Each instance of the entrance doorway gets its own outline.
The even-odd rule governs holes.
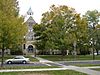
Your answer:
[[[30,45],[28,47],[28,53],[33,53],[33,47],[34,46]]]

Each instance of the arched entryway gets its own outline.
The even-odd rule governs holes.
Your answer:
[[[28,47],[28,51],[29,53],[33,53],[34,48],[32,47],[34,46],[30,45]]]

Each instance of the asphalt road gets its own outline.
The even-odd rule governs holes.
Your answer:
[[[4,66],[60,66],[57,64],[56,63],[62,64],[68,66],[69,65],[82,64],[100,64],[100,61],[58,61],[54,63],[45,63],[35,62],[27,64],[4,64]]]
[[[46,64],[37,62],[33,62],[35,63],[22,64],[4,64],[4,66],[48,66]]]

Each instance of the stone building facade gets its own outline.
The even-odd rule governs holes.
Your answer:
[[[27,53],[31,54],[29,53],[34,53],[35,51],[36,50],[34,44],[33,46],[34,41],[34,37],[33,26],[34,25],[36,24],[35,20],[33,18],[33,13],[31,7],[27,12],[27,16],[28,18],[26,22],[27,27],[28,31],[26,35],[24,37],[25,43],[24,44],[24,48],[23,46],[24,50],[23,52],[26,54],[26,53],[29,54]]]

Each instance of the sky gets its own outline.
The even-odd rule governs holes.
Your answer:
[[[78,13],[84,14],[87,10],[91,10],[98,9],[96,10],[100,11],[100,0],[17,0],[19,1],[20,13],[19,11],[20,15],[26,16],[24,17],[27,17],[27,12],[30,7],[31,7],[32,10],[34,14],[33,16],[34,20],[38,23],[40,23],[42,17],[42,13],[43,13],[49,10],[50,6],[53,5],[53,4],[58,6],[59,5],[66,5],[70,7],[75,8],[75,9],[77,12]]]

